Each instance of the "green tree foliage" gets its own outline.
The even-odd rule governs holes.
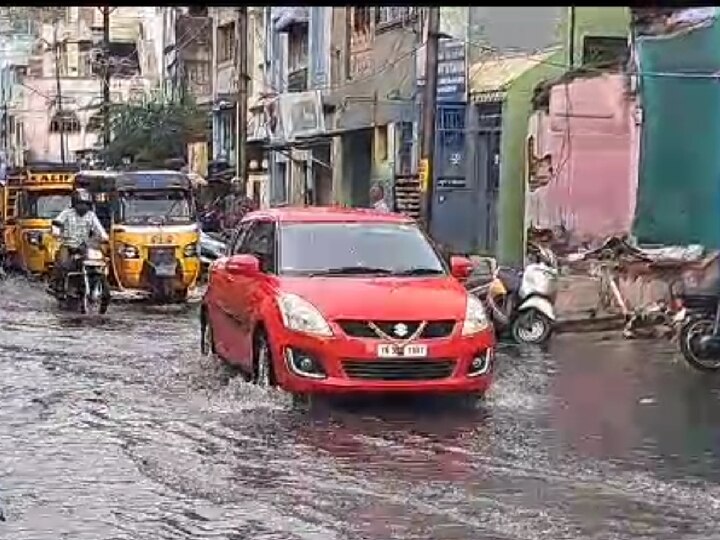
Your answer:
[[[128,103],[113,105],[111,112],[111,128],[113,135],[111,143],[103,152],[106,163],[113,166],[119,166],[124,158],[154,166],[163,166],[166,160],[185,157],[187,143],[204,136],[207,122],[206,116],[190,99],[180,102],[168,102]]]

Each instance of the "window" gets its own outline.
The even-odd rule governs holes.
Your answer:
[[[412,173],[413,159],[413,148],[414,144],[413,129],[413,124],[410,122],[403,122],[398,125],[397,133],[398,135],[398,155],[396,172],[400,175],[409,175]]]
[[[55,44],[54,51],[54,60],[56,64],[56,68],[60,77],[67,77],[69,72],[67,44],[63,42],[59,42]]]
[[[352,10],[352,33],[364,33],[369,34],[371,30],[371,7],[354,7]]]
[[[79,55],[77,76],[83,78],[89,78],[93,76],[93,62],[92,49],[93,51],[92,43],[88,41],[78,42],[78,55]]]
[[[610,67],[621,66],[627,61],[628,55],[628,43],[627,38],[623,37],[590,36],[583,38],[583,55],[582,62],[583,66],[602,67]]]
[[[415,16],[417,8],[406,6],[385,6],[376,8],[376,24],[378,28],[402,23],[412,19]]]
[[[86,129],[89,132],[97,132],[102,131],[104,123],[103,117],[101,113],[96,113],[89,117]]]
[[[217,30],[217,39],[218,47],[217,51],[218,61],[220,63],[232,60],[234,58],[236,38],[235,37],[235,22],[231,22],[226,24],[219,26]]]
[[[347,77],[351,79],[356,76],[364,74],[373,70],[373,58],[372,43],[374,28],[374,21],[371,15],[372,8],[368,7],[351,8],[349,20],[348,69]]]
[[[208,17],[208,8],[204,6],[195,5],[191,5],[188,9],[188,15],[194,17]]]
[[[163,191],[159,192],[147,191],[140,192],[129,192],[120,199],[121,220],[129,224],[160,224],[167,223],[178,224],[191,223],[194,218],[189,195],[182,191]]]
[[[288,69],[290,73],[307,68],[308,62],[308,48],[309,42],[308,29],[308,25],[295,24],[291,28],[288,34]]]
[[[66,209],[70,206],[70,196],[67,192],[59,193],[46,193],[48,192],[39,193],[27,192],[21,200],[20,216],[26,218],[53,219],[62,211]]]
[[[372,268],[378,271],[366,273],[393,274],[408,272],[412,269],[427,275],[445,275],[446,271],[437,253],[417,226],[413,224],[383,223],[304,223],[284,224],[280,230],[280,272],[288,274],[303,275],[327,272],[331,269],[336,269],[332,273],[355,275],[362,272],[361,268]]]
[[[79,132],[81,128],[80,123],[75,113],[71,111],[63,111],[55,114],[52,119],[50,125],[50,132],[55,133],[66,133]]]
[[[209,84],[210,80],[210,67],[208,63],[204,61],[200,62],[187,62],[187,74],[189,83],[194,86],[201,86]]]
[[[242,240],[239,252],[254,255],[260,260],[260,264],[262,272],[275,273],[276,269],[275,258],[275,224],[268,221],[255,221],[249,231]]]

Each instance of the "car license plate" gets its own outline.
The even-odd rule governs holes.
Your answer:
[[[378,346],[377,353],[379,358],[414,357],[427,357],[427,346],[420,344],[399,345],[391,344],[382,344]]]

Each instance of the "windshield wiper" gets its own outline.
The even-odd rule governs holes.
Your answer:
[[[442,275],[445,273],[441,270],[433,268],[419,267],[414,267],[393,272],[393,275],[402,276],[413,276],[436,275]]]
[[[392,271],[386,268],[359,266],[347,266],[343,267],[338,267],[310,272],[310,276],[333,275],[356,275],[379,274],[387,275],[392,274]]]

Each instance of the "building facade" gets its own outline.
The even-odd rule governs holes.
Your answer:
[[[14,132],[8,138],[15,147],[8,149],[17,164],[29,160],[60,161],[75,161],[77,154],[95,147],[101,138],[102,120],[99,109],[102,102],[103,88],[101,74],[104,70],[101,48],[103,21],[101,7],[66,7],[61,18],[35,25],[34,46],[23,67],[21,62],[14,63],[16,76],[12,88],[12,101],[7,108],[8,115],[12,115]],[[113,102],[126,102],[144,99],[159,80],[157,50],[153,24],[157,15],[155,8],[140,8],[118,7],[111,13],[109,63],[111,76],[110,97]]]

